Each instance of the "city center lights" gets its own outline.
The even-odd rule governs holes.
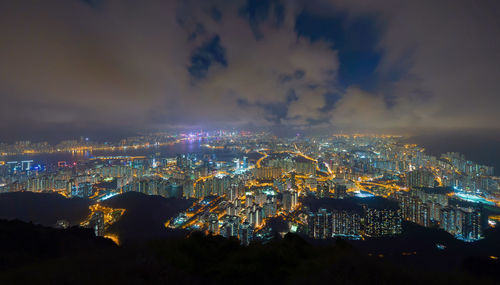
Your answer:
[[[165,227],[183,229],[240,238],[243,245],[270,234],[272,221],[283,219],[288,224],[288,231],[314,238],[328,239],[336,237],[359,239],[388,235],[400,235],[402,221],[409,221],[425,227],[441,228],[459,239],[470,242],[483,238],[482,211],[479,204],[494,207],[499,203],[498,184],[491,167],[477,164],[456,153],[446,153],[439,158],[429,155],[419,145],[400,143],[401,137],[385,136],[336,136],[302,140],[269,138],[265,133],[238,135],[234,133],[213,135],[205,132],[179,137],[196,137],[202,140],[195,144],[179,139],[177,135],[163,134],[124,139],[136,145],[152,147],[134,150],[134,155],[118,155],[102,154],[85,158],[77,163],[56,162],[42,167],[33,167],[38,161],[30,160],[8,161],[0,168],[6,180],[0,186],[3,192],[15,191],[56,192],[66,197],[83,197],[97,203],[104,202],[124,193],[133,192],[179,199],[196,199],[190,208],[165,221]],[[93,227],[98,235],[117,235],[107,232],[108,225],[119,220],[124,210],[108,208],[95,204],[91,208],[92,214],[81,224],[86,227]],[[164,148],[175,146],[184,147],[188,143],[194,152],[178,153],[164,153]],[[332,200],[336,206],[315,208],[314,201],[323,202]],[[341,207],[353,203],[362,210],[355,212]],[[72,148],[80,148],[90,142],[85,140],[73,143]],[[492,217],[488,227],[496,227],[496,222]],[[23,176],[22,183],[8,182]],[[383,201],[390,201],[393,205],[387,209]],[[107,143],[107,148],[113,149],[115,145]],[[47,155],[53,155],[48,146]]]

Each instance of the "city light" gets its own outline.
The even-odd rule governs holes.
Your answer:
[[[107,235],[119,245],[119,237],[106,232],[107,228],[121,217],[126,210],[105,207],[99,204],[129,191],[178,199],[196,199],[190,207],[165,220],[164,226],[168,228],[203,231],[207,233],[240,238],[245,245],[255,238],[267,236],[271,219],[282,219],[288,224],[288,231],[314,238],[327,239],[338,237],[363,240],[372,237],[401,234],[401,221],[409,221],[425,227],[437,227],[466,242],[472,242],[483,238],[480,210],[474,204],[496,206],[500,200],[494,189],[498,189],[498,181],[493,179],[493,169],[467,160],[458,153],[446,153],[439,158],[426,154],[419,145],[402,143],[399,136],[344,135],[301,140],[291,139],[270,140],[266,133],[257,133],[244,135],[200,132],[187,135],[160,134],[122,140],[121,145],[111,144],[89,146],[90,140],[60,144],[57,149],[84,150],[96,149],[126,151],[127,147],[132,147],[134,153],[89,155],[85,160],[70,162],[56,160],[53,165],[40,166],[33,160],[8,161],[2,166],[6,174],[13,177],[26,176],[24,184],[1,183],[3,191],[16,190],[38,192],[54,191],[68,198],[79,197],[97,202],[90,207],[90,214],[80,225],[93,228],[98,235]],[[362,211],[352,212],[333,208],[311,209],[311,200],[332,199],[343,205],[356,198]],[[191,138],[201,139],[193,153],[161,154],[165,147],[181,145]],[[369,203],[381,203],[379,198],[397,207],[382,205],[373,208]],[[488,222],[489,227],[496,227],[498,219],[490,215]],[[52,155],[50,145],[38,151]],[[472,205],[456,205],[453,198]]]

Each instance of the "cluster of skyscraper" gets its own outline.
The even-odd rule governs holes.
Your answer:
[[[493,176],[493,168],[468,161],[461,155],[449,152],[438,158],[426,154],[422,147],[401,143],[398,137],[374,136],[345,136],[281,139],[263,134],[233,134],[214,137],[195,137],[200,149],[195,152],[166,156],[157,153],[140,156],[106,156],[94,157],[73,163],[60,162],[35,169],[33,161],[0,163],[0,191],[57,192],[67,197],[82,197],[98,201],[120,193],[134,192],[165,197],[193,199],[193,206],[178,215],[168,223],[169,227],[200,230],[229,237],[237,237],[245,244],[271,230],[270,221],[280,220],[291,231],[322,239],[340,236],[351,238],[396,235],[402,233],[402,221],[409,221],[425,227],[440,228],[463,240],[471,241],[481,239],[486,218],[479,204],[469,201],[476,199],[494,206],[500,202],[499,178]],[[398,208],[361,202],[362,210],[354,211],[340,207],[310,207],[304,204],[305,199],[331,199],[344,203],[352,197],[368,200],[375,196],[397,202]],[[159,146],[166,142],[158,141],[146,142],[140,137],[137,145]],[[167,143],[173,139],[167,136]],[[132,140],[123,143],[136,143]]]
[[[438,227],[465,241],[472,241],[480,239],[484,222],[481,215],[481,205],[463,205],[458,201],[454,201],[450,198],[451,188],[436,187],[434,188],[414,188],[409,192],[403,192],[395,194],[394,198],[400,202],[400,206],[402,210],[403,218],[410,221],[426,227]]]

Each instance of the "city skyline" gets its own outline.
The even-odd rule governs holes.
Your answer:
[[[499,216],[485,213],[481,205],[492,207],[500,206],[499,185],[500,179],[495,174],[494,167],[477,163],[456,152],[444,152],[438,157],[427,154],[423,148],[415,144],[404,143],[403,137],[386,135],[339,135],[316,137],[279,138],[265,133],[240,132],[219,130],[213,132],[161,133],[125,138],[115,143],[97,143],[83,137],[79,140],[64,141],[54,146],[23,141],[2,147],[0,166],[0,192],[56,193],[68,198],[84,198],[95,203],[90,207],[91,213],[80,224],[86,227],[96,225],[95,232],[97,236],[107,236],[119,242],[119,234],[107,231],[110,225],[118,221],[126,210],[103,207],[100,203],[129,192],[194,201],[192,205],[164,222],[167,228],[195,231],[200,230],[226,237],[237,237],[247,246],[255,233],[263,242],[272,235],[271,220],[281,218],[288,221],[288,231],[303,234],[315,239],[327,239],[339,236],[349,239],[355,239],[402,234],[402,221],[406,220],[424,227],[440,228],[463,240],[476,241],[481,239],[486,226],[495,228]],[[57,221],[56,226],[68,227],[70,223],[63,219]]]

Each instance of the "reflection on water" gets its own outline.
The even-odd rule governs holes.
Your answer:
[[[153,146],[146,148],[137,148],[129,147],[125,149],[88,151],[66,152],[39,154],[30,154],[0,157],[0,160],[5,161],[34,160],[37,163],[53,164],[59,161],[66,161],[67,163],[71,163],[88,159],[92,157],[101,156],[147,156],[156,155],[160,157],[173,157],[181,153],[201,153],[205,150],[200,146],[203,142],[200,140],[195,140],[191,141],[183,141],[175,144],[160,146]]]

